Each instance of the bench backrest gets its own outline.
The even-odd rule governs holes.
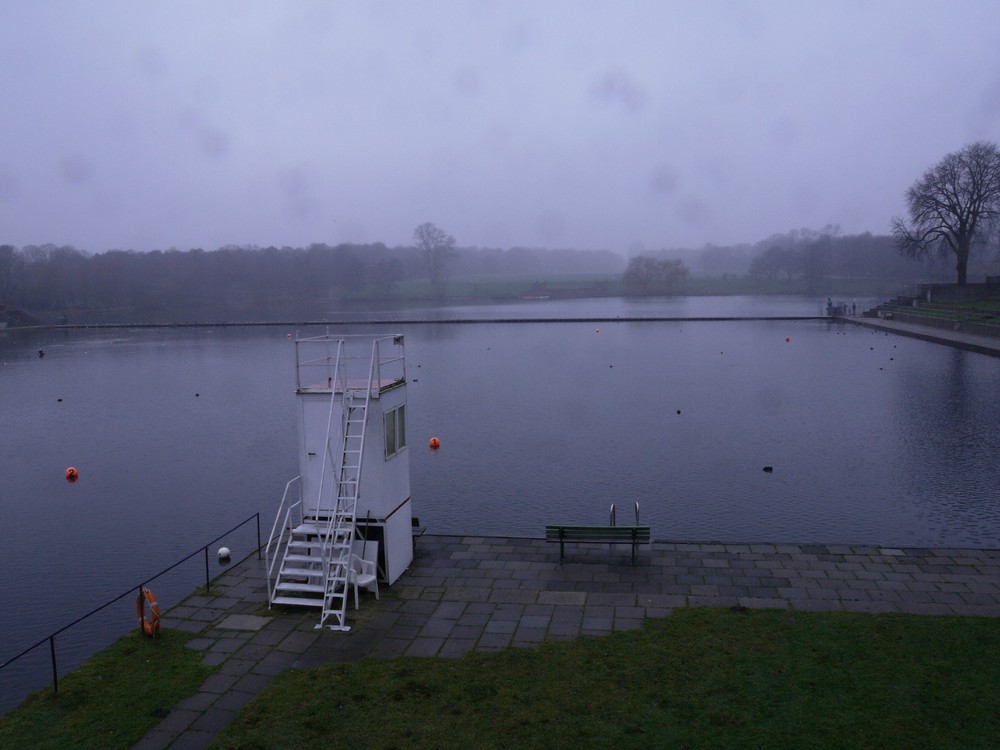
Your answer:
[[[584,526],[546,525],[546,539],[550,541],[584,541],[593,540],[606,541],[649,542],[651,538],[651,527],[647,526]]]

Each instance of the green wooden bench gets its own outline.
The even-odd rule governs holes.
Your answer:
[[[560,543],[560,565],[564,558],[564,546],[566,542],[591,543],[630,544],[632,548],[632,565],[635,565],[636,553],[637,546],[642,543],[651,543],[651,529],[647,526],[587,526],[565,525],[546,525],[546,541]]]

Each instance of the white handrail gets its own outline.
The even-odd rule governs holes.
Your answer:
[[[294,508],[299,507],[301,516],[301,495],[297,500],[285,507],[292,489],[301,478],[297,476],[287,483],[265,549],[265,566],[268,586],[269,604],[273,602],[273,566],[280,559],[276,554],[285,535],[285,532],[291,529],[290,520]],[[271,558],[272,546],[274,547],[275,556],[273,562]],[[279,524],[281,520],[280,533],[278,533]]]
[[[344,367],[343,357],[344,351],[344,340],[338,340],[336,357],[331,383],[330,405],[325,442],[327,449],[323,455],[323,461],[321,466],[319,487],[316,499],[315,515],[318,519],[327,475],[327,464],[331,457],[331,446],[330,441],[332,429],[332,420],[336,398],[335,397],[338,385],[342,385],[343,391],[346,395],[347,378],[343,373]],[[340,444],[341,437],[339,435],[337,445]]]

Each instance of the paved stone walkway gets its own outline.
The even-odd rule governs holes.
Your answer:
[[[541,539],[426,535],[417,540],[415,560],[408,571],[378,600],[365,593],[360,611],[349,610],[350,633],[315,630],[316,610],[293,609],[267,610],[263,563],[254,558],[234,566],[212,584],[211,595],[196,595],[165,613],[161,627],[191,633],[190,647],[202,651],[204,663],[220,667],[196,693],[180,703],[134,747],[144,750],[205,747],[273,677],[288,668],[358,660],[365,656],[390,658],[402,655],[457,657],[472,650],[495,650],[638,628],[645,617],[664,617],[677,607],[702,606],[1000,616],[1000,550],[899,548],[845,545],[657,543],[641,548],[637,566],[631,566],[628,546],[567,545],[566,564],[559,565],[559,547]]]

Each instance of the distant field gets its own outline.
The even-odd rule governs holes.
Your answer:
[[[726,274],[713,276],[692,276],[675,288],[654,290],[650,296],[677,295],[787,295],[889,297],[903,293],[907,282],[862,278],[846,278],[828,279],[811,289],[805,279],[777,280],[754,279],[744,275]],[[541,276],[521,276],[480,278],[451,278],[445,286],[444,302],[466,300],[485,301],[512,300],[535,296],[545,296],[548,291],[553,296],[607,296],[616,297],[627,296],[625,287],[620,277],[605,275],[568,275],[551,277]],[[411,281],[398,284],[394,290],[394,298],[416,301],[437,299],[428,281]],[[358,301],[371,298],[371,291],[362,289],[350,298]]]

